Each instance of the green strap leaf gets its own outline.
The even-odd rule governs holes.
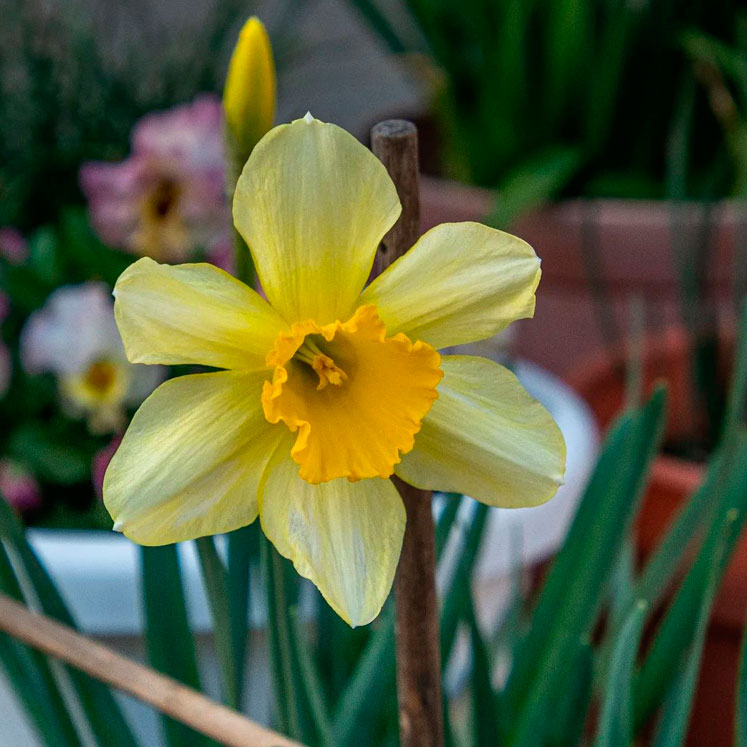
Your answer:
[[[190,687],[201,690],[194,642],[188,618],[177,545],[166,545],[158,547],[140,547],[146,628],[146,640],[149,661],[155,669],[176,679]],[[166,743],[172,747],[206,747],[211,741],[182,724],[166,716],[161,716]]]
[[[464,581],[470,579],[489,514],[489,507],[481,503],[474,502],[474,506],[472,520],[464,534],[463,545],[456,569],[443,592],[443,600],[440,621],[440,637],[442,665],[446,666],[451,655],[460,621],[468,615],[471,602],[469,582]]]
[[[28,543],[23,529],[5,500],[0,495],[0,540],[17,568],[24,574],[19,580],[26,603],[33,598],[43,612],[65,624],[77,629],[71,614],[44,567]],[[136,747],[136,741],[110,689],[104,684],[73,668],[66,668],[74,695],[78,700],[90,731],[97,740],[108,747]]]
[[[48,660],[40,653],[5,634],[0,634],[0,664],[6,672],[10,684],[38,730],[45,744],[54,747],[58,745],[77,747],[80,741],[58,686],[57,680]],[[23,595],[4,546],[0,543],[0,590],[17,601],[24,602]]]
[[[475,747],[491,747],[498,742],[498,704],[491,680],[491,665],[485,641],[478,624],[471,592],[468,597],[466,617],[471,642],[472,662],[472,669],[470,687],[472,726],[473,739]],[[469,590],[471,580],[462,567],[459,574],[462,584]]]
[[[394,609],[392,604],[386,606],[380,617],[379,625],[361,655],[354,674],[335,708],[333,719],[334,744],[343,747],[354,743],[359,725],[369,721],[372,712],[376,712],[380,706],[380,702],[374,694],[384,692],[394,687],[395,681],[394,650],[395,641],[394,626]]]
[[[732,553],[747,510],[747,492],[743,489],[747,480],[747,429],[741,428],[732,431],[723,447],[729,455],[720,462],[724,473],[723,488],[716,511],[716,516],[693,564],[662,621],[649,651],[641,667],[636,688],[636,722],[639,726],[649,717],[660,701],[660,694],[670,687],[684,652],[692,644],[693,636],[692,622],[697,616],[704,594],[707,589],[714,560],[719,554],[724,522],[728,517],[735,516],[737,530],[727,534],[724,550],[725,556],[724,567]],[[723,567],[717,566],[720,573],[717,582],[721,577]]]
[[[609,674],[605,682],[601,713],[597,735],[594,743],[595,747],[629,747],[633,740],[632,693],[634,668],[642,630],[648,606],[644,600],[637,600],[628,614],[614,643]]]
[[[236,688],[236,702],[241,704],[246,668],[246,661],[250,604],[250,569],[253,561],[258,561],[259,551],[259,527],[256,523],[232,532],[227,536],[228,548],[228,597],[231,635],[234,645]]]
[[[307,635],[302,626],[297,607],[292,607],[290,611],[290,620],[292,633],[291,640],[293,647],[293,653],[297,663],[309,708],[315,734],[313,739],[307,739],[312,744],[317,744],[323,747],[334,745],[331,722],[325,703],[324,692],[315,663],[308,644]]]
[[[245,645],[245,639],[237,641],[233,640],[233,627],[231,621],[228,581],[228,574],[217,552],[214,537],[198,537],[196,544],[203,577],[204,585],[212,616],[214,638],[221,679],[223,700],[234,709],[239,709],[239,687],[236,649]]]
[[[578,171],[583,162],[583,154],[579,147],[555,146],[546,149],[529,157],[508,175],[499,186],[496,206],[488,221],[491,225],[504,229],[525,213],[544,204],[560,192]]]
[[[586,716],[592,695],[592,689],[594,665],[594,649],[587,640],[577,641],[577,652],[567,680],[569,686],[560,693],[556,703],[547,736],[547,747],[564,747],[581,744],[586,722]]]
[[[658,724],[653,743],[655,747],[682,747],[685,743],[690,714],[711,611],[720,580],[724,572],[728,556],[728,548],[738,536],[744,520],[739,517],[739,512],[735,509],[728,512],[720,529],[720,535],[716,551],[709,559],[710,565],[707,582],[700,601],[696,619],[695,631],[690,646],[686,649],[680,673],[676,678],[665,701],[662,714]]]
[[[659,388],[644,408],[624,415],[612,429],[565,542],[556,558],[535,610],[530,631],[518,650],[503,696],[504,710],[503,722],[508,730],[505,742],[511,746],[536,744],[542,738],[538,731],[546,721],[542,716],[576,656],[579,636],[590,635],[607,591],[610,576],[640,499],[649,467],[657,448],[664,420],[665,392]]]
[[[300,676],[295,665],[289,611],[291,604],[284,559],[277,552],[267,539],[263,536],[260,543],[262,564],[267,604],[267,629],[275,706],[275,713],[279,730],[295,739],[302,740],[304,736]]]

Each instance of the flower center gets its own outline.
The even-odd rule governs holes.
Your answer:
[[[174,180],[166,178],[159,181],[152,193],[149,199],[149,206],[152,216],[156,219],[164,220],[174,208],[179,198],[179,188]]]
[[[294,359],[306,364],[318,375],[319,381],[316,390],[322,390],[329,384],[340,386],[348,379],[347,375],[328,355],[324,354],[315,340],[313,335],[308,335],[295,354]]]
[[[262,402],[266,419],[271,423],[283,421],[290,431],[299,433],[290,454],[299,466],[299,475],[308,482],[315,484],[343,477],[353,480],[391,476],[402,455],[413,449],[415,435],[437,395],[436,388],[442,376],[439,353],[423,342],[412,342],[401,333],[390,338],[373,305],[361,306],[349,321],[320,325],[312,320],[292,324],[290,333],[280,335],[267,357],[267,363],[274,368],[273,379],[264,383]]]
[[[117,377],[117,369],[111,362],[105,361],[99,361],[92,364],[85,375],[85,384],[89,389],[102,395],[105,395],[114,383]]]

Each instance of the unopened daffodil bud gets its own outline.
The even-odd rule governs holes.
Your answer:
[[[270,41],[266,29],[258,18],[250,17],[243,26],[229,64],[223,99],[226,121],[236,158],[245,161],[258,141],[272,127],[275,113],[276,89],[275,69]]]

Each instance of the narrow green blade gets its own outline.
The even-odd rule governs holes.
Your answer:
[[[529,157],[505,178],[499,187],[496,208],[487,221],[499,228],[505,228],[528,211],[538,207],[550,200],[566,186],[582,165],[583,159],[580,149],[567,146],[554,146],[546,149]]]
[[[77,628],[72,616],[44,567],[28,543],[23,530],[6,501],[0,497],[0,539],[12,559],[23,571],[25,582],[30,588],[23,588],[26,599],[31,595],[38,601],[41,611],[67,625]],[[67,668],[76,699],[78,699],[91,731],[95,738],[108,747],[135,747],[136,741],[109,687],[73,668]]]
[[[285,565],[287,561],[281,557],[267,539],[263,536],[260,543],[262,564],[267,603],[267,629],[276,717],[279,730],[298,740],[303,740],[306,715],[303,711],[300,676],[295,665],[289,611],[295,600],[291,600],[288,585],[289,580]]]
[[[641,496],[650,464],[656,451],[664,419],[665,393],[659,388],[643,409],[624,415],[611,432],[565,542],[554,563],[535,610],[530,631],[517,653],[503,696],[504,709],[503,722],[508,729],[505,742],[513,746],[536,744],[540,737],[538,730],[546,720],[542,718],[554,691],[558,689],[576,654],[578,638],[590,635],[605,597],[611,573]]]
[[[380,701],[375,694],[387,691],[395,686],[394,648],[395,644],[394,625],[394,605],[387,605],[379,620],[379,625],[359,660],[355,672],[334,711],[333,723],[334,745],[341,747],[355,743],[357,731],[362,723],[367,723],[371,718],[372,712],[376,712],[380,706]]]
[[[228,548],[228,597],[231,633],[231,637],[234,642],[236,689],[236,703],[241,703],[245,676],[248,639],[248,623],[250,607],[250,569],[253,561],[258,561],[259,551],[259,528],[256,522],[251,525],[232,532],[227,536]]]
[[[548,729],[547,740],[547,747],[564,747],[581,744],[592,692],[594,661],[594,649],[588,641],[578,641],[577,650],[567,681],[569,686],[558,694],[558,699],[553,710],[553,717]]]
[[[221,678],[223,700],[234,709],[239,708],[239,684],[236,666],[238,657],[236,649],[245,644],[245,640],[233,641],[233,628],[231,620],[228,586],[228,574],[217,552],[214,537],[198,537],[196,544],[203,577],[204,585],[212,616],[213,632]]]
[[[42,655],[5,634],[0,634],[0,664],[6,672],[10,684],[37,728],[46,745],[53,747],[57,745],[75,746],[80,744],[75,727],[71,719],[48,660]],[[0,591],[21,602],[25,601],[4,546],[0,543]]]
[[[468,594],[469,598],[466,615],[470,638],[472,654],[472,673],[470,685],[472,723],[472,730],[475,747],[491,747],[497,743],[498,737],[498,704],[491,680],[491,665],[486,645],[477,621],[472,595]],[[463,573],[460,573],[462,583],[469,589],[471,580]]]
[[[197,690],[201,690],[196,657],[195,646],[188,618],[177,545],[168,545],[157,547],[140,547],[146,627],[146,638],[149,661],[154,668]],[[165,739],[170,747],[204,747],[212,743],[208,739],[169,717],[163,716],[162,721]]]
[[[720,535],[716,550],[708,559],[709,565],[707,582],[699,603],[693,639],[690,645],[685,651],[680,673],[676,678],[665,701],[662,714],[658,724],[654,740],[654,747],[682,747],[685,743],[690,714],[711,611],[720,580],[724,572],[728,556],[728,549],[738,535],[743,522],[736,510],[732,510],[726,516],[720,530]]]
[[[662,621],[649,651],[641,667],[636,688],[636,722],[640,725],[650,716],[660,701],[661,693],[668,690],[676,674],[678,663],[694,639],[692,621],[696,619],[703,596],[708,586],[712,564],[720,545],[723,523],[727,517],[735,516],[736,529],[728,534],[724,549],[726,562],[730,558],[743,523],[747,504],[747,492],[743,489],[747,481],[747,429],[734,429],[724,445],[727,455],[722,462],[725,477],[723,490],[720,496],[715,519],[692,567],[687,575]]]
[[[615,641],[612,653],[610,670],[605,682],[601,713],[597,734],[594,743],[595,747],[629,747],[633,740],[632,693],[634,668],[642,630],[648,606],[643,600],[637,600],[627,616]]]
[[[324,692],[318,672],[310,650],[306,632],[302,626],[297,607],[290,608],[291,636],[291,641],[293,648],[293,655],[296,660],[311,717],[314,739],[306,739],[309,743],[326,747],[332,747],[333,743],[331,722],[324,698]]]
[[[443,666],[447,664],[452,651],[460,621],[467,616],[471,602],[469,582],[465,583],[463,579],[470,579],[489,514],[489,508],[481,503],[475,503],[472,520],[463,538],[463,546],[456,570],[444,589],[440,623],[441,654]]]

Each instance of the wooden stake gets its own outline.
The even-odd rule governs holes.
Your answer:
[[[262,726],[170,678],[118,654],[105,646],[84,636],[46,616],[29,611],[26,607],[5,595],[0,593],[0,630],[25,643],[133,696],[199,732],[229,747],[301,747],[298,743]]]
[[[435,530],[432,513],[432,496],[430,492],[417,489],[395,478],[395,483],[406,507],[407,521],[402,551],[395,581],[397,672],[400,736],[401,747],[443,747],[443,734],[438,603],[435,580]],[[419,236],[419,199],[417,130],[412,123],[401,120],[388,120],[378,124],[371,130],[372,150],[385,165],[396,186],[403,209],[400,218],[384,239],[374,265],[374,274],[379,274],[413,245]]]

